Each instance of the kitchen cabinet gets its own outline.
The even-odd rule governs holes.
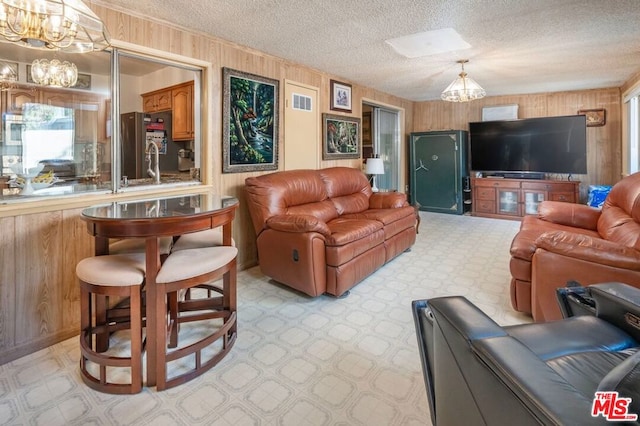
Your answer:
[[[16,113],[21,114],[23,105],[27,103],[34,103],[38,102],[39,96],[39,91],[33,88],[27,87],[19,87],[14,89],[10,89],[4,92],[2,113]]]
[[[171,110],[172,106],[172,97],[171,88],[165,88],[151,92],[145,93],[141,95],[143,99],[143,112],[150,113]]]
[[[172,103],[172,140],[192,140],[194,137],[194,119],[193,115],[194,107],[193,97],[194,83],[192,81],[177,86],[173,86],[171,91]]]
[[[548,200],[575,203],[579,201],[579,181],[537,180],[489,178],[472,178],[472,197],[473,215],[478,216],[511,219],[519,219],[526,215],[537,213],[538,205],[543,201]]]

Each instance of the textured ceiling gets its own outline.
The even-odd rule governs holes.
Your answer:
[[[415,101],[439,99],[441,91],[460,73],[458,59],[470,59],[464,70],[487,91],[488,96],[612,87],[617,87],[640,70],[640,0],[327,0],[96,0],[87,2],[148,16],[246,46],[326,72],[342,79]],[[411,59],[399,55],[384,40],[444,28],[453,28],[472,48]]]

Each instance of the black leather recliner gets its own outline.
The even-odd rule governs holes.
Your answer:
[[[618,391],[620,397],[631,398],[627,413],[640,415],[640,290],[620,283],[607,283],[588,286],[588,294],[596,303],[595,315],[575,316],[552,322],[501,327],[463,297],[446,297],[413,301],[412,306],[433,425],[581,425],[608,424],[603,415],[591,416],[595,391]]]

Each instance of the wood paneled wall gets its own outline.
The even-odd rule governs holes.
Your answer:
[[[622,154],[621,97],[619,88],[611,88],[569,92],[561,92],[489,97],[468,103],[452,103],[437,101],[414,103],[414,112],[413,125],[415,131],[442,130],[455,129],[468,130],[468,122],[482,121],[482,107],[518,104],[518,118],[526,118],[571,115],[577,114],[578,110],[602,108],[606,109],[606,123],[603,127],[587,127],[587,175],[574,175],[573,179],[581,181],[581,199],[585,202],[589,184],[612,185],[621,179],[622,167]]]

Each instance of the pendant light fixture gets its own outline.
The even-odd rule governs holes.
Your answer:
[[[56,50],[73,53],[79,53],[102,50],[109,46],[109,35],[102,21],[80,0],[0,0],[0,37],[4,37],[7,41],[16,43],[27,47],[46,50]]]
[[[76,65],[67,61],[60,61],[57,59],[50,60],[44,59],[37,59],[33,61],[31,68],[31,76],[34,82],[39,85],[54,87],[72,87],[77,83],[78,73]]]
[[[485,90],[476,82],[467,76],[467,74],[464,70],[464,64],[469,62],[467,59],[456,61],[461,64],[462,70],[458,77],[442,92],[441,97],[442,100],[452,102],[466,102],[482,98],[486,95]]]

